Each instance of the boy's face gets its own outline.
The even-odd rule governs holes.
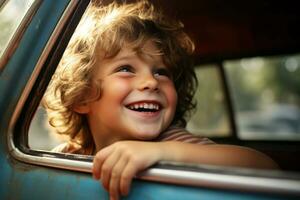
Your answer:
[[[108,144],[115,141],[122,140],[150,140],[155,138],[164,130],[169,126],[174,116],[177,102],[177,95],[169,70],[163,63],[162,56],[158,55],[153,55],[157,50],[153,43],[149,41],[144,44],[143,52],[148,52],[142,56],[137,55],[131,48],[123,48],[118,55],[110,59],[104,59],[97,63],[98,70],[95,75],[96,80],[101,80],[101,94],[99,100],[92,102],[88,104],[87,114],[91,130],[97,146],[99,142]]]

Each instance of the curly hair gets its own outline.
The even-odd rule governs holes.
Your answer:
[[[195,105],[193,98],[197,84],[197,80],[194,71],[191,56],[194,50],[194,45],[188,35],[184,32],[182,23],[168,18],[159,11],[155,9],[153,5],[145,0],[134,3],[118,3],[114,2],[106,6],[96,1],[90,3],[77,28],[70,41],[68,46],[48,87],[43,100],[43,104],[47,111],[50,125],[54,127],[58,133],[69,135],[72,141],[76,142],[84,148],[94,144],[92,138],[87,121],[86,116],[78,113],[73,110],[74,106],[98,99],[100,95],[100,83],[93,80],[93,73],[95,69],[95,64],[99,57],[106,58],[111,58],[117,55],[125,44],[130,44],[137,53],[141,50],[146,41],[152,40],[162,54],[164,63],[171,69],[173,80],[178,97],[176,110],[172,125],[186,126],[186,118]],[[98,89],[98,97],[89,95],[91,88],[96,86]]]

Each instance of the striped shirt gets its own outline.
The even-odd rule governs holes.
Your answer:
[[[187,143],[200,144],[215,144],[214,142],[207,138],[199,136],[194,135],[189,132],[184,128],[181,127],[171,126],[164,132],[157,137],[154,141],[178,141]]]

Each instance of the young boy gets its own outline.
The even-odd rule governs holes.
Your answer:
[[[131,4],[121,4],[113,3],[107,6],[103,6],[96,2],[92,2],[74,34],[45,95],[44,104],[47,109],[50,123],[58,133],[70,135],[70,142],[61,145],[54,150],[58,152],[94,155],[93,174],[95,179],[101,179],[103,186],[109,191],[111,199],[118,199],[119,194],[128,195],[131,181],[136,173],[162,160],[171,161],[262,168],[277,168],[276,164],[266,156],[253,150],[236,146],[226,145],[218,145],[207,139],[190,135],[184,128],[186,124],[185,118],[195,106],[192,100],[197,83],[190,58],[194,48],[192,41],[183,31],[183,27],[181,23],[166,18],[150,4],[146,0]]]

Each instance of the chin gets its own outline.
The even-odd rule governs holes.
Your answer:
[[[162,132],[159,130],[152,130],[148,131],[142,130],[144,131],[139,131],[134,134],[134,135],[137,140],[141,140],[145,141],[152,140],[159,136],[159,134]]]

